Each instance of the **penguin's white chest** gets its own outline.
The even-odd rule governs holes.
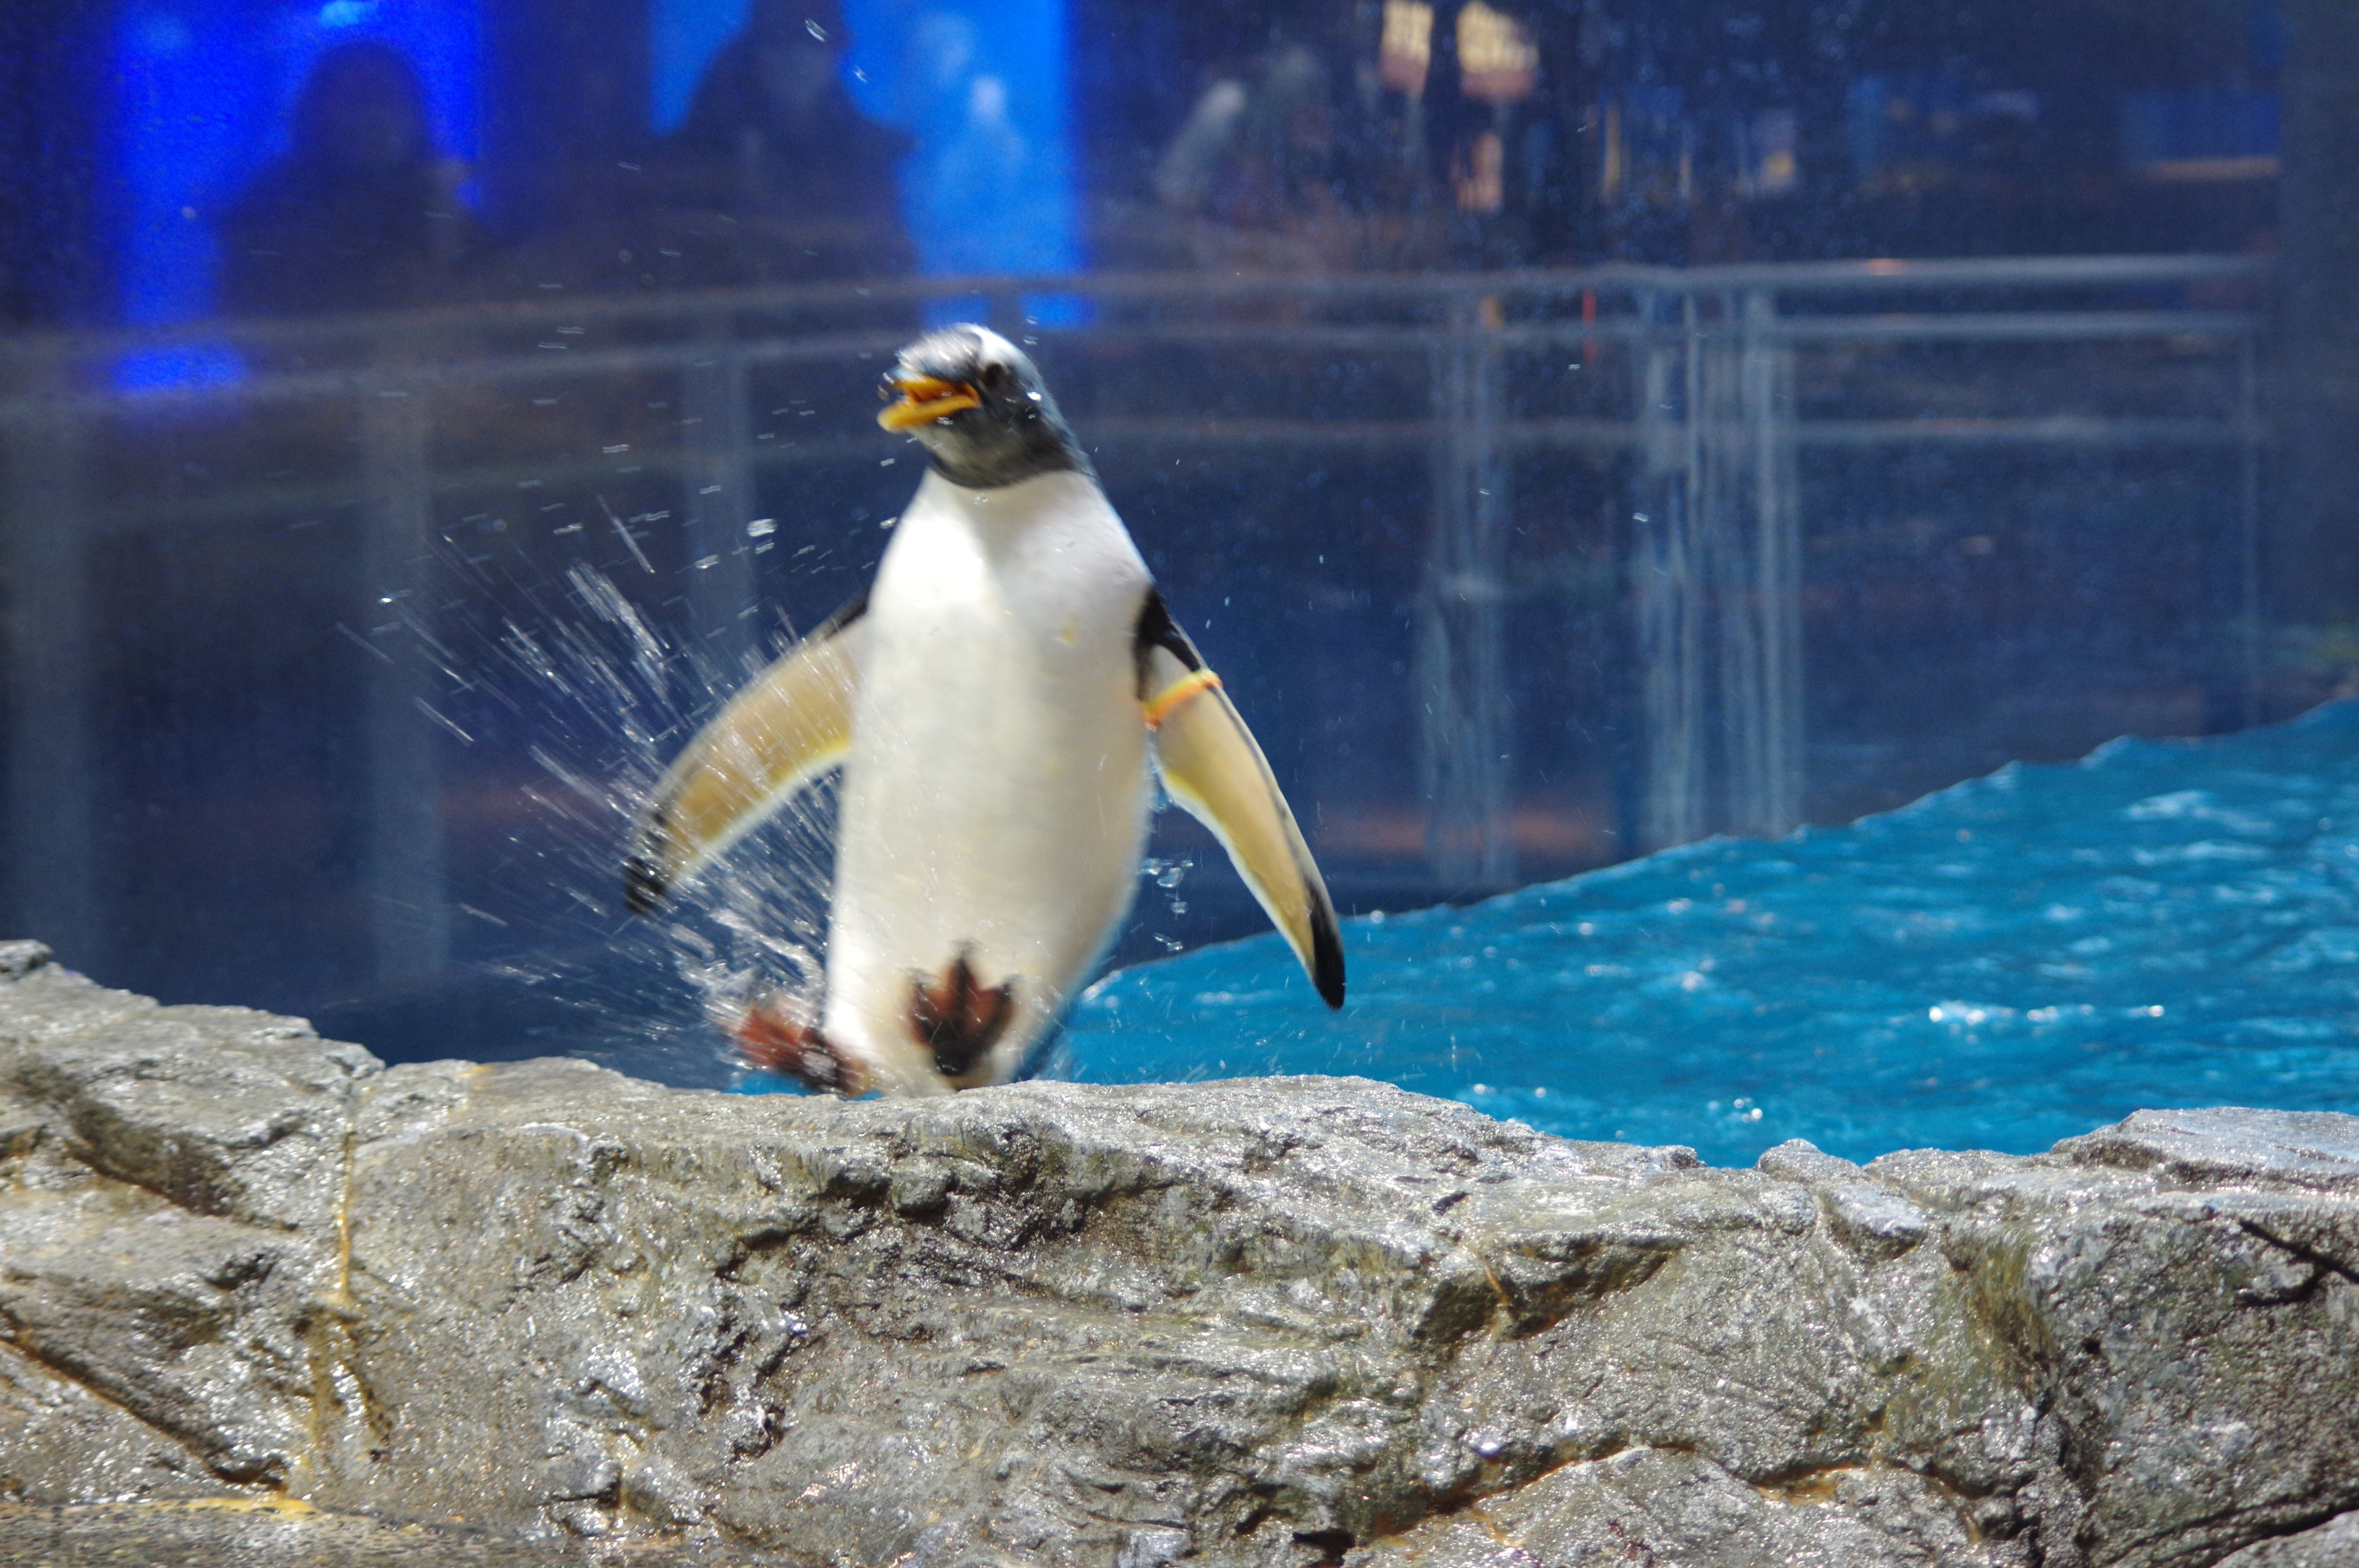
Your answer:
[[[1136,695],[1134,626],[1149,579],[1142,559],[1093,480],[1057,472],[991,492],[968,492],[929,473],[899,524],[869,598],[867,643],[843,779],[828,965],[827,1035],[865,1059],[888,1089],[941,1091],[945,1059],[959,1084],[1004,1078],[1082,979],[1130,902],[1147,824],[1147,736]],[[926,1037],[956,1007],[961,962],[978,994],[977,1019],[1006,1008],[978,1060],[938,1057]]]

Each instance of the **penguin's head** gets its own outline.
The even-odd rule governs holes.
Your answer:
[[[960,324],[931,332],[903,349],[879,388],[888,406],[878,416],[884,428],[910,434],[929,450],[931,465],[954,483],[974,489],[995,488],[1053,470],[1089,471],[1089,466],[1028,356],[1004,337],[982,326]]]

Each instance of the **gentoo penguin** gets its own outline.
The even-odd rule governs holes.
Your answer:
[[[832,766],[843,768],[821,1007],[817,1017],[781,998],[756,1002],[736,1030],[748,1059],[834,1092],[928,1095],[1006,1081],[1086,979],[1133,899],[1147,827],[1150,752],[1170,795],[1211,827],[1331,1007],[1342,1005],[1345,966],[1326,886],[1257,744],[1166,603],[1028,357],[996,332],[963,324],[933,332],[905,348],[884,380],[882,425],[922,442],[929,466],[892,536],[869,590],[781,657],[696,735],[659,780],[641,813],[625,873],[629,906],[644,913]]]

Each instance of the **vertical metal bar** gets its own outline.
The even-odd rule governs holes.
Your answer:
[[[1643,778],[1640,816],[1641,847],[1649,850],[1691,840],[1702,833],[1701,604],[1693,532],[1692,395],[1695,383],[1693,300],[1681,295],[1676,315],[1658,297],[1648,297],[1643,318],[1675,329],[1679,341],[1640,339],[1637,347],[1646,356],[1640,384],[1641,461],[1633,519],[1633,577],[1641,685]]]
[[[1680,392],[1679,401],[1679,501],[1672,513],[1680,534],[1681,569],[1676,579],[1680,590],[1676,625],[1676,666],[1679,673],[1681,741],[1685,762],[1676,843],[1701,838],[1709,829],[1709,805],[1712,778],[1705,666],[1711,583],[1709,522],[1703,459],[1703,352],[1701,298],[1687,290],[1680,296]]]
[[[1512,468],[1503,429],[1508,413],[1506,356],[1499,333],[1505,323],[1497,296],[1480,301],[1467,367],[1468,416],[1465,479],[1470,531],[1467,583],[1470,590],[1468,640],[1472,649],[1473,704],[1481,717],[1472,776],[1473,814],[1479,822],[1479,874],[1485,884],[1502,886],[1513,883],[1517,871],[1513,828],[1514,773],[1512,699],[1506,671],[1509,567],[1507,556],[1512,535]]]
[[[1790,354],[1774,340],[1774,300],[1763,290],[1681,298],[1680,391],[1674,404],[1666,385],[1649,390],[1647,452],[1658,479],[1654,504],[1641,525],[1638,589],[1647,697],[1648,801],[1646,840],[1651,848],[1688,841],[1717,829],[1775,836],[1799,823],[1801,794],[1799,599]]]
[[[2262,531],[2263,526],[2261,468],[2263,443],[2257,343],[2248,332],[2239,338],[2240,513],[2239,567],[2242,679],[2241,724],[2248,728],[2263,721],[2266,705],[2264,650]]]
[[[408,985],[430,979],[445,967],[451,946],[438,733],[427,711],[429,694],[422,649],[417,637],[399,635],[404,628],[429,631],[428,577],[430,565],[429,400],[423,389],[379,388],[366,394],[361,417],[365,504],[361,576],[381,657],[367,662],[365,698],[368,817],[365,873],[371,914],[374,974],[380,984]]]
[[[743,676],[755,645],[750,617],[755,610],[753,560],[746,531],[756,498],[752,467],[747,368],[741,351],[728,340],[726,324],[715,324],[705,334],[705,347],[682,377],[684,503],[689,648],[727,685]]]
[[[1416,654],[1420,726],[1420,779],[1426,809],[1425,835],[1429,861],[1437,877],[1452,886],[1469,884],[1479,873],[1479,855],[1467,841],[1475,826],[1466,821],[1465,771],[1478,716],[1468,711],[1462,626],[1466,591],[1463,537],[1467,525],[1462,469],[1466,430],[1463,315],[1454,304],[1449,307],[1430,358],[1436,432],[1428,557],[1419,599]]]
[[[1805,785],[1799,456],[1794,437],[1793,353],[1776,335],[1777,309],[1773,291],[1753,290],[1743,303],[1745,402],[1753,482],[1753,609],[1759,629],[1759,774],[1755,815],[1740,827],[1772,837],[1789,831],[1802,820]]]
[[[6,428],[7,516],[0,522],[6,575],[9,716],[8,935],[45,940],[67,964],[103,974],[110,958],[95,820],[98,794],[94,653],[83,485],[87,429],[53,385],[44,396],[27,399]]]
[[[1742,331],[1734,294],[1715,295],[1713,319],[1699,344],[1700,390],[1694,421],[1698,429],[1697,526],[1703,539],[1709,628],[1719,676],[1712,706],[1713,772],[1709,827],[1745,831],[1758,811],[1765,762],[1760,682],[1762,656],[1751,554],[1748,418]]]
[[[1433,468],[1432,521],[1417,639],[1421,752],[1429,859],[1438,877],[1453,885],[1504,885],[1513,881],[1511,706],[1506,676],[1505,556],[1509,531],[1511,472],[1500,427],[1506,412],[1505,365],[1495,299],[1472,298],[1455,303],[1433,355],[1436,448]]]

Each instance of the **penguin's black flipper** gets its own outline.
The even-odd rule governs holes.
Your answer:
[[[864,593],[775,662],[699,732],[658,780],[640,814],[625,869],[626,906],[636,914],[658,908],[670,891],[782,806],[792,795],[842,760],[850,746],[866,600]]]
[[[1158,592],[1150,589],[1137,622],[1138,690],[1147,724],[1154,730],[1158,768],[1169,795],[1216,835],[1248,887],[1293,949],[1329,1007],[1341,1008],[1345,989],[1344,963],[1337,920],[1322,878],[1259,746],[1211,670],[1170,617]]]

